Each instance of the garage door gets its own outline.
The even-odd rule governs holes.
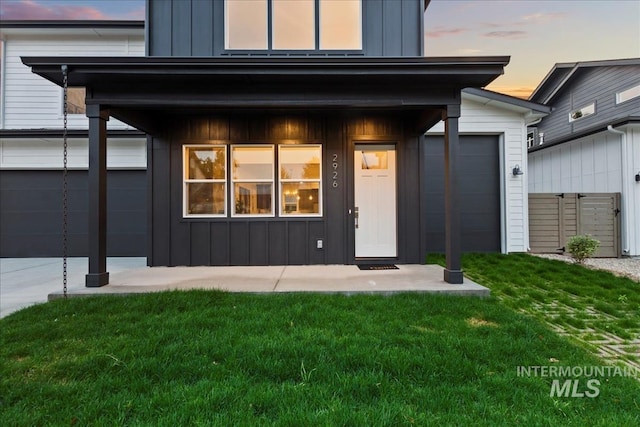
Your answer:
[[[467,252],[501,252],[500,198],[500,174],[498,137],[483,135],[460,136],[460,168],[459,179],[461,199],[461,215],[462,251]],[[445,252],[444,217],[444,137],[426,137],[422,159],[423,182],[422,189],[422,210],[425,214],[424,221],[424,244],[427,252]]]
[[[5,171],[0,171],[0,257],[57,257],[62,255],[62,171]],[[146,256],[146,171],[108,171],[108,196],[107,251],[109,256]],[[88,196],[87,171],[70,171],[68,177],[68,201],[69,205],[68,224],[69,229],[68,244],[69,256],[88,256]]]

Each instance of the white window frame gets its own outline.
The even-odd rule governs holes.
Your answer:
[[[616,104],[620,104],[640,97],[640,84],[638,84],[616,93]]]
[[[324,200],[323,195],[323,159],[322,144],[295,144],[297,145],[280,144],[278,147],[278,174],[279,180],[278,185],[279,217],[283,218],[296,217],[322,217]],[[318,148],[320,157],[319,162],[319,178],[315,179],[301,179],[297,178],[287,179],[283,179],[280,175],[282,164],[282,150],[293,149],[303,149],[306,148]],[[282,189],[284,183],[318,183],[319,211],[318,213],[287,213],[283,212],[284,204],[282,201],[283,189]]]
[[[182,149],[183,179],[183,218],[226,218],[228,215],[228,197],[229,191],[228,178],[228,168],[229,166],[227,145],[221,144],[185,144]],[[188,183],[224,183],[225,188],[224,193],[224,213],[220,214],[190,214],[188,211]],[[190,148],[202,149],[223,148],[225,157],[225,170],[224,179],[189,179],[188,176],[188,158],[187,153]]]
[[[229,199],[231,204],[231,217],[238,218],[256,218],[275,217],[276,212],[275,207],[275,201],[278,196],[276,193],[275,182],[275,173],[274,171],[276,163],[275,154],[275,148],[274,144],[232,144],[229,165],[230,187],[229,185],[228,191],[230,195]],[[236,148],[270,148],[271,152],[271,179],[235,179],[233,175],[234,153]],[[271,183],[271,213],[259,214],[239,214],[235,212],[235,184],[244,182],[251,183]]]
[[[579,108],[572,110],[569,114],[569,122],[573,122],[592,116],[596,114],[596,105],[595,101],[585,105]],[[580,117],[574,117],[577,112],[581,113]]]

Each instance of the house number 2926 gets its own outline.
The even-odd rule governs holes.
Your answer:
[[[338,154],[333,154],[332,157],[332,187],[337,189],[338,185]]]

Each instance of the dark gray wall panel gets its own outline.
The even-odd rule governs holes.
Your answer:
[[[501,248],[500,203],[500,171],[498,138],[494,136],[464,136],[460,136],[460,193],[462,202],[461,218],[462,250],[466,252],[499,252]],[[426,137],[422,150],[422,183],[423,239],[423,246],[426,252],[445,252],[444,225],[444,137]]]
[[[172,20],[171,16],[172,8],[172,0],[148,0],[146,9],[147,17],[146,22],[148,35],[147,46],[147,51],[149,56],[172,56]]]
[[[317,249],[317,240],[320,239],[325,240],[324,230],[325,226],[324,222],[308,222],[309,233],[308,244],[309,262],[312,264],[325,264],[325,253],[323,249]]]
[[[230,263],[228,245],[229,240],[228,223],[224,222],[210,222],[211,232],[211,240],[210,244],[211,250],[210,265],[227,265]]]
[[[291,265],[301,265],[306,264],[308,246],[307,233],[307,222],[296,222],[288,222],[288,263]]]
[[[0,171],[0,257],[49,257],[62,255],[62,171]],[[107,232],[107,251],[109,256],[146,256],[146,180],[145,171],[108,171],[107,207],[108,211]],[[68,255],[73,256],[87,256],[88,240],[87,231],[88,209],[87,171],[68,171]]]
[[[278,222],[268,222],[269,241],[268,254],[269,260],[269,264],[274,265],[287,265],[287,224],[283,220]]]
[[[262,222],[249,222],[249,240],[247,243],[249,246],[249,265],[268,265],[268,242],[267,223],[260,221]]]
[[[211,247],[209,243],[210,239],[210,224],[205,222],[194,222],[190,224],[190,231],[191,235],[190,242],[190,255],[191,253],[190,265],[196,265],[205,266],[210,264],[210,251]]]
[[[249,228],[247,222],[230,222],[229,227],[229,243],[230,265],[249,265]]]
[[[224,51],[224,0],[150,0],[147,5],[147,11],[149,31],[149,56],[221,56],[240,55],[245,56],[246,52]],[[424,8],[424,0],[363,0],[363,50],[352,54],[358,56],[422,56],[422,19]],[[297,51],[296,55],[303,54],[344,56],[352,53],[323,51],[303,52]],[[256,55],[281,56],[291,53],[286,51],[254,51]]]

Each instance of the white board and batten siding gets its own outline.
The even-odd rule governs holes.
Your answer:
[[[640,173],[640,125],[627,125],[618,129],[626,133],[623,139],[621,135],[605,131],[541,150],[535,151],[529,154],[529,164],[528,189],[530,194],[537,193],[620,193],[622,214],[621,227],[622,249],[624,255],[640,256],[640,183],[635,182],[635,175]]]
[[[144,35],[100,35],[88,33],[80,37],[72,35],[7,35],[5,42],[4,86],[3,129],[57,129],[62,127],[62,88],[31,72],[31,69],[22,63],[21,56],[144,56]],[[69,115],[68,126],[72,129],[88,129],[88,120],[86,115]],[[109,119],[108,129],[130,129],[130,127],[114,119]]]
[[[465,99],[463,94],[459,124],[459,134],[464,135],[470,135],[479,134],[499,136],[500,144],[501,178],[502,242],[502,253],[519,252],[526,252],[528,247],[528,201],[526,183],[527,165],[526,126],[523,114],[510,110]],[[427,132],[427,135],[436,135],[444,133],[444,123],[440,122]],[[526,175],[513,176],[512,170],[515,165],[519,165]]]

